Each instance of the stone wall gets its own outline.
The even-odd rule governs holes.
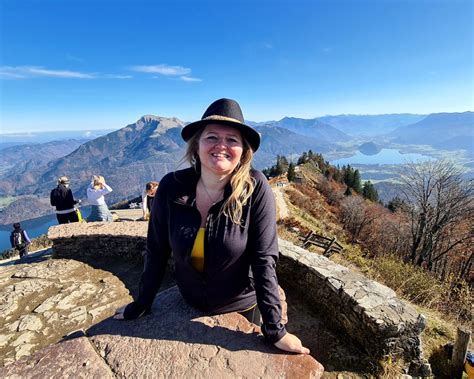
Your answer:
[[[325,315],[327,321],[331,323],[335,328],[342,330],[355,340],[370,354],[377,359],[387,356],[402,357],[408,361],[413,360],[418,361],[421,357],[421,344],[420,335],[424,328],[426,323],[425,317],[417,312],[414,307],[397,298],[393,290],[345,267],[337,264],[325,257],[309,252],[286,241],[279,239],[280,253],[280,261],[278,265],[278,274],[283,286],[291,286],[298,291],[302,299],[319,313]]]
[[[299,298],[320,314],[338,330],[357,342],[376,360],[389,356],[402,358],[408,361],[416,362],[414,370],[429,370],[422,360],[420,335],[425,326],[425,318],[416,311],[414,307],[398,299],[393,290],[335,263],[324,257],[303,249],[283,240],[279,240],[280,252],[280,261],[278,265],[278,274],[283,287],[290,286],[299,293]],[[48,236],[54,242],[55,256],[67,258],[94,257],[101,256],[128,259],[142,259],[142,254],[145,249],[147,222],[119,222],[117,223],[100,223],[74,224],[54,226],[49,229]]]
[[[108,257],[121,258],[129,260],[141,260],[146,246],[147,222],[96,222],[92,223],[76,223],[53,226],[48,229],[48,238],[52,240],[54,245],[54,258],[69,258],[82,259]]]

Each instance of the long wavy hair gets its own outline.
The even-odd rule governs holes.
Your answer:
[[[253,157],[253,152],[249,144],[242,134],[243,146],[243,152],[239,163],[232,174],[230,181],[232,192],[222,206],[220,212],[230,218],[233,223],[237,224],[241,224],[242,220],[243,206],[247,204],[254,190],[255,186],[254,179],[250,176],[251,165]],[[199,140],[204,129],[203,127],[190,138],[187,144],[187,149],[183,159],[188,161],[195,170],[200,173],[201,167],[201,163],[198,154]]]

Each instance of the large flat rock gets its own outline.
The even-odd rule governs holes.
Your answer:
[[[108,272],[95,269],[79,261],[58,259],[59,260],[47,260],[32,264],[0,265],[0,366],[9,364],[46,346],[59,341],[63,336],[80,329],[84,329],[114,314],[116,308],[128,303],[131,298],[122,282]]]
[[[102,358],[98,355],[88,339],[83,336],[46,347],[33,355],[22,359],[12,364],[0,369],[0,378],[12,378],[99,378],[104,379],[111,378],[115,378],[109,367],[105,364]]]
[[[323,366],[310,356],[284,353],[264,341],[263,337],[258,334],[258,328],[236,313],[214,316],[207,316],[194,309],[183,300],[176,286],[157,295],[151,314],[134,321],[122,321],[107,319],[89,329],[87,333],[92,342],[116,375],[120,377],[181,377],[224,378],[247,377],[276,378],[320,378],[323,372]]]

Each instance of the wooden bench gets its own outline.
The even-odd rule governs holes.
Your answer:
[[[332,238],[333,239],[329,238],[319,235],[312,231],[311,231],[305,236],[300,238],[303,242],[301,247],[306,248],[310,245],[314,245],[324,249],[323,256],[329,257],[333,254],[342,252],[343,248],[337,241],[336,237]]]

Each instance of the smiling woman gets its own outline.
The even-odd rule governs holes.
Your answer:
[[[238,102],[228,99],[220,99],[211,104],[200,120],[186,126],[182,131],[182,137],[189,144],[185,157],[193,167],[165,175],[161,182],[152,209],[148,235],[144,270],[141,277],[138,298],[123,309],[118,309],[115,319],[134,319],[150,311],[155,296],[161,284],[169,256],[173,254],[176,281],[183,297],[193,306],[209,314],[239,312],[251,322],[260,325],[267,341],[286,351],[308,354],[309,350],[303,346],[297,337],[287,332],[284,324],[275,268],[279,253],[276,226],[275,204],[272,190],[263,174],[251,168],[253,153],[259,148],[260,136],[254,129],[244,124],[243,115]]]

